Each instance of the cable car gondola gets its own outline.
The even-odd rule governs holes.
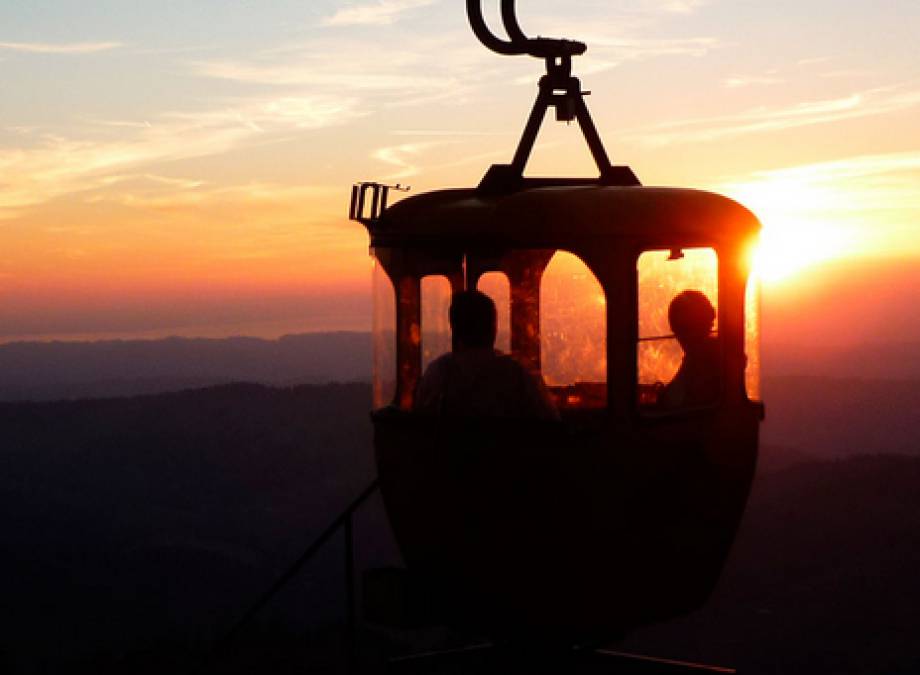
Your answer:
[[[750,491],[763,412],[758,390],[756,300],[749,283],[749,249],[761,226],[750,211],[726,197],[698,190],[643,186],[628,167],[612,166],[589,114],[579,80],[571,75],[572,59],[587,47],[576,41],[526,37],[517,23],[513,0],[502,0],[502,18],[510,40],[498,39],[485,25],[479,0],[467,0],[467,13],[474,32],[487,47],[501,54],[527,54],[544,60],[547,71],[512,163],[492,166],[476,188],[440,190],[403,199],[388,208],[389,186],[363,182],[353,187],[351,217],[366,226],[375,263],[375,450],[383,501],[409,573],[424,585],[426,598],[453,624],[499,638],[520,637],[572,644],[616,636],[642,624],[668,619],[699,607],[709,597],[727,556]],[[423,318],[443,314],[442,299],[425,291],[435,279],[449,291],[484,287],[498,277],[506,290],[490,292],[506,319],[509,353],[534,374],[545,378],[560,411],[561,421],[430,416],[413,412],[413,397],[425,363],[444,337]],[[681,361],[681,348],[666,322],[670,299],[688,287],[707,295],[716,316],[711,337],[717,390],[710,400],[664,406],[662,396]],[[596,179],[524,177],[524,168],[548,108],[560,121],[577,121],[600,171]],[[553,261],[564,258],[581,271],[555,274]]]

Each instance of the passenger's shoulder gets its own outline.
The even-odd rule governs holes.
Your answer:
[[[423,380],[440,377],[447,373],[451,368],[455,357],[449,352],[436,358],[426,367],[422,376]]]
[[[519,361],[509,354],[503,353],[496,350],[495,354],[496,362],[500,364],[503,367],[511,371],[522,373],[527,373],[526,369],[521,365]]]
[[[447,352],[437,357],[429,364],[428,368],[441,368],[445,367],[449,365],[456,360],[455,355],[451,352]]]

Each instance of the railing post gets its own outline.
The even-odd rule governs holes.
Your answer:
[[[346,634],[345,638],[349,673],[355,672],[357,663],[356,652],[356,619],[353,520],[355,511],[380,487],[376,477],[359,496],[309,545],[305,551],[243,615],[222,638],[216,641],[197,672],[201,671],[232,642],[239,633],[258,613],[302,568],[341,527],[344,531],[345,539],[345,576],[347,609],[346,614]]]
[[[344,523],[345,551],[345,561],[346,622],[345,633],[346,665],[348,675],[354,675],[357,671],[357,652],[356,619],[355,588],[354,545],[353,527],[354,513],[350,510]]]

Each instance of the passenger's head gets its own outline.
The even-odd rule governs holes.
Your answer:
[[[682,347],[686,348],[702,341],[710,334],[716,315],[714,308],[706,295],[697,290],[685,290],[679,294],[671,301],[668,312],[668,319],[672,330]]]
[[[495,342],[497,327],[497,313],[494,303],[487,295],[477,290],[463,290],[453,295],[449,313],[449,319],[452,331],[452,345],[454,350],[461,349],[492,348]]]

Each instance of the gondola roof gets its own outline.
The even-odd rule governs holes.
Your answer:
[[[530,188],[503,195],[486,195],[475,189],[448,189],[413,196],[396,203],[367,225],[374,245],[437,241],[446,243],[458,239],[535,247],[588,239],[697,239],[738,241],[756,233],[761,226],[753,213],[732,199],[710,192],[683,188],[634,186],[566,185]]]

